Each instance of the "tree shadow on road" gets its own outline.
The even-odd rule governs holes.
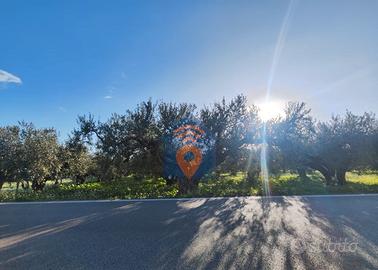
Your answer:
[[[190,269],[351,269],[357,266],[361,269],[376,269],[378,265],[377,234],[362,227],[361,216],[357,213],[352,213],[345,199],[333,205],[318,199],[294,197],[282,198],[245,198],[221,200],[204,199],[193,202],[181,202],[177,204],[180,209],[176,213],[175,219],[171,219],[167,222],[173,227],[175,222],[182,224],[183,220],[191,224],[195,223],[196,233],[188,235],[185,241],[178,242],[163,251],[159,266],[163,269],[171,268]],[[376,214],[372,214],[377,201],[372,200],[372,206],[366,210],[366,215],[370,215],[370,220],[365,220],[377,225]],[[180,257],[173,260],[171,256],[172,250],[180,250]],[[161,241],[167,241],[167,237],[175,238],[180,232],[186,234],[184,229],[179,232],[172,231],[172,236],[167,236]]]
[[[219,199],[197,199],[174,201],[123,202],[63,205],[46,205],[44,210],[35,206],[28,210],[29,216],[22,216],[22,208],[0,209],[1,213],[7,218],[9,224],[0,221],[0,269],[13,269],[25,265],[29,269],[52,268],[79,269],[378,269],[378,237],[375,229],[378,225],[377,198],[372,196],[351,199],[347,197],[280,197],[268,198],[250,197]],[[346,242],[352,250],[342,250],[328,245]]]

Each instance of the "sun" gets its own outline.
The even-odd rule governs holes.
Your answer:
[[[283,102],[277,101],[267,101],[269,102],[264,102],[257,105],[259,109],[259,115],[261,119],[261,120],[265,122],[282,115],[284,111],[284,106]]]

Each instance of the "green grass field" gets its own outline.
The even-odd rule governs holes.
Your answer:
[[[177,186],[168,186],[164,179],[154,179],[136,180],[131,176],[116,182],[105,183],[99,182],[90,182],[80,185],[75,185],[68,179],[58,186],[54,186],[52,182],[48,182],[44,191],[40,192],[34,192],[30,190],[16,190],[16,185],[5,184],[0,192],[0,201],[25,201],[48,200],[76,200],[99,199],[121,199],[144,198],[170,198],[179,196]],[[340,194],[363,193],[378,193],[378,173],[368,173],[360,175],[356,173],[347,173],[347,184],[344,186],[326,186],[320,174],[312,173],[307,179],[302,179],[296,174],[285,173],[279,176],[272,176],[270,182],[270,191],[271,195],[300,195],[323,194]],[[240,196],[261,195],[265,194],[261,182],[256,188],[245,179],[245,174],[239,173],[236,175],[223,174],[218,177],[209,177],[200,182],[197,192],[185,195],[187,197]]]
[[[340,194],[363,193],[378,193],[378,174],[376,173],[366,174],[360,175],[356,173],[347,173],[347,184],[343,186],[326,186],[320,174],[313,173],[306,179],[302,179],[296,175],[292,174],[286,174],[273,178],[271,184],[272,194],[277,195],[300,195],[323,194]]]

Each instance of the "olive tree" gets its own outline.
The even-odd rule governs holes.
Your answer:
[[[364,169],[371,167],[374,162],[376,149],[374,146],[374,139],[377,133],[376,125],[376,119],[374,115],[370,113],[365,113],[362,115],[356,115],[348,111],[344,116],[334,116],[330,121],[319,123],[317,130],[317,135],[313,153],[314,162],[321,164],[327,170],[328,178],[331,177],[337,184],[342,185],[346,183],[346,172],[351,170]]]
[[[59,170],[60,164],[58,156],[59,150],[58,138],[55,129],[49,128],[37,129],[31,124],[22,123],[21,126],[20,136],[22,144],[22,157],[26,170],[24,177],[25,178],[32,181],[32,190],[42,190],[52,172]]]
[[[6,127],[0,127],[0,189],[6,181],[16,181],[20,179],[23,168],[23,163],[21,158],[22,144],[20,138],[20,130],[18,126],[8,126]]]
[[[245,168],[248,157],[243,149],[247,146],[254,143],[258,127],[257,110],[255,106],[248,106],[246,97],[242,95],[239,95],[228,103],[223,98],[221,102],[216,103],[211,107],[206,107],[201,110],[200,115],[202,123],[215,141],[215,165],[218,169],[228,171],[235,173],[240,170]]]

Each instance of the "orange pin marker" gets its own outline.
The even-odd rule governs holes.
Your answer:
[[[202,154],[200,149],[195,146],[191,144],[187,144],[189,145],[185,145],[176,151],[176,159],[180,168],[186,177],[190,180],[192,180],[191,179],[198,169],[202,161]],[[192,153],[194,157],[192,160],[188,161],[184,158],[187,153]]]

